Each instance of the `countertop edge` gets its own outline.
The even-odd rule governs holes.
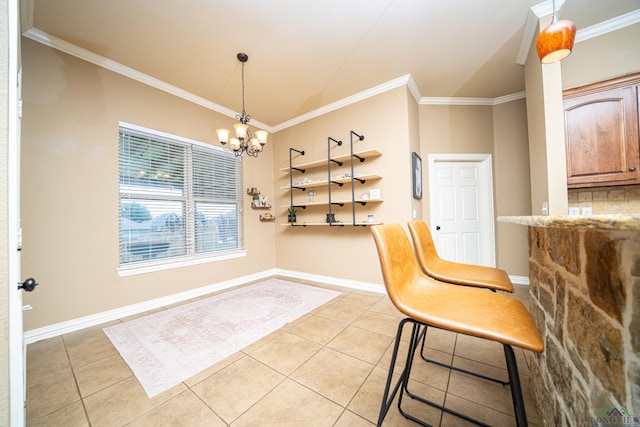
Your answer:
[[[557,228],[580,228],[606,230],[615,230],[640,231],[640,214],[614,214],[610,215],[595,215],[583,216],[579,215],[549,216],[500,216],[496,218],[498,222],[517,224],[527,226]]]

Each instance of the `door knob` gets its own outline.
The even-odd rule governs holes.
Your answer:
[[[436,230],[440,230],[442,228],[438,225],[436,225]]]
[[[27,280],[21,283],[19,281],[18,285],[18,289],[23,289],[27,292],[32,292],[38,284],[36,280],[32,278],[28,278]]]
[[[629,171],[633,172],[636,171],[636,167],[634,166],[633,166],[629,168]]]

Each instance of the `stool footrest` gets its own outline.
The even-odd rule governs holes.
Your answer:
[[[421,335],[421,348],[420,355],[423,360],[429,363],[431,363],[460,372],[480,378],[498,383],[505,386],[510,384],[510,381],[505,381],[461,368],[434,360],[427,357],[424,353],[425,344],[427,327],[425,327]]]

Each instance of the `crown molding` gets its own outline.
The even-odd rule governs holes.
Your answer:
[[[640,22],[640,10],[636,10],[582,29],[577,30],[574,43],[577,43],[615,31]],[[524,65],[528,56],[540,18],[553,13],[553,9],[551,5],[551,1],[546,1],[532,7],[528,13],[518,54],[516,58],[516,63],[520,65]],[[558,0],[558,11],[563,5],[565,0]]]
[[[408,86],[414,98],[418,101],[420,95],[416,84],[410,73],[400,77],[342,99],[286,121],[274,126],[274,132],[276,132],[339,109],[399,87]]]
[[[524,97],[524,92],[522,92],[497,98],[492,98],[422,97],[419,88],[410,73],[405,75],[360,92],[276,125],[270,126],[252,118],[252,124],[271,133],[276,132],[372,97],[405,85],[419,105],[471,105],[492,106]],[[103,68],[206,108],[235,119],[238,113],[232,110],[146,74],[109,59],[33,27],[23,33],[23,35],[35,41],[96,65]]]
[[[217,112],[228,117],[235,118],[238,113],[232,110],[201,97],[119,63],[42,31],[36,28],[30,28],[22,34],[35,41],[86,61],[113,72],[124,76],[206,108]],[[273,132],[270,126],[252,119],[252,125]]]
[[[577,43],[593,38],[621,29],[634,24],[640,23],[640,9],[639,9],[606,21],[593,25],[582,30],[577,31],[575,39],[575,43]]]

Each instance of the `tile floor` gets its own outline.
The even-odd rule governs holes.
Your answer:
[[[27,426],[371,426],[376,424],[398,321],[402,318],[385,295],[349,289],[339,289],[344,293],[332,301],[175,387],[153,398],[149,399],[102,329],[125,319],[30,344],[27,349]],[[479,379],[417,360],[412,373],[411,390],[496,426],[515,426],[509,387]],[[495,343],[430,328],[427,343],[430,357],[507,378],[502,347]],[[463,426],[469,423],[434,408],[406,399],[407,408],[414,408],[418,416],[435,426]],[[529,393],[528,368],[530,353],[515,348],[530,425],[542,425]],[[384,426],[417,426],[401,416],[394,404],[384,420]],[[516,297],[526,300],[529,292],[527,286],[517,286]]]

